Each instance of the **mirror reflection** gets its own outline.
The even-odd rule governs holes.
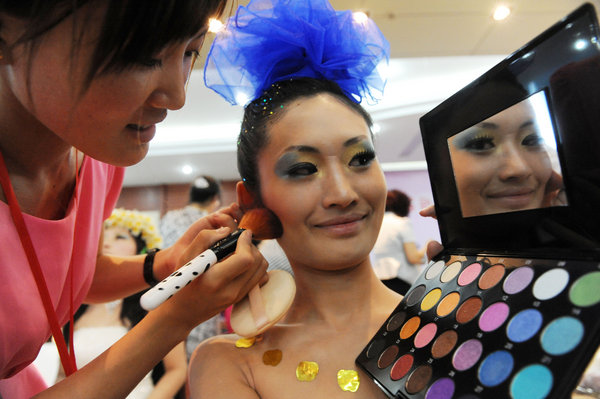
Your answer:
[[[461,132],[449,137],[448,143],[453,170],[463,217],[468,217],[556,206],[567,205],[566,198],[563,188],[562,174],[558,160],[557,145],[545,93],[541,91],[524,100]]]

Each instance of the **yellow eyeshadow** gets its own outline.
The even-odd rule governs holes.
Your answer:
[[[426,311],[432,308],[438,302],[441,297],[441,291],[438,287],[428,293],[423,299],[421,305],[421,309],[422,311]]]
[[[374,151],[373,147],[371,146],[369,142],[365,140],[351,145],[344,149],[342,156],[342,160],[344,164],[349,164],[356,154],[367,151]]]
[[[265,365],[276,366],[281,362],[282,358],[282,354],[281,350],[277,349],[273,349],[275,350],[269,350],[264,352],[263,357],[263,362]]]
[[[356,370],[348,370],[340,369],[337,374],[337,378],[338,384],[343,391],[355,392],[359,389],[360,382],[358,374]]]
[[[308,361],[301,361],[298,365],[296,371],[296,376],[298,381],[305,382],[309,382],[314,380],[318,374],[319,368],[318,364],[316,362]]]
[[[253,346],[256,340],[256,337],[252,337],[250,338],[241,338],[236,341],[235,346],[239,348],[249,348]]]

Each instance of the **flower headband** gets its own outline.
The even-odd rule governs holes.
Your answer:
[[[365,98],[371,103],[375,103],[381,98],[386,81],[378,71],[379,64],[389,60],[389,44],[373,21],[369,18],[358,20],[351,11],[337,11],[325,0],[251,0],[247,7],[239,7],[235,16],[230,18],[222,31],[218,32],[210,50],[204,70],[204,78],[206,86],[217,92],[233,105],[244,105],[257,98],[273,83],[291,78],[306,77],[335,81],[348,97],[359,103]]]
[[[128,210],[120,208],[115,208],[111,215],[104,223],[105,228],[114,227],[121,227],[126,228],[135,236],[140,236],[146,245],[146,249],[159,248],[162,244],[162,238],[160,235],[152,218],[137,211]]]

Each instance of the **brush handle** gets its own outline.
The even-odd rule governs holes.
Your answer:
[[[140,305],[147,311],[153,310],[181,289],[207,270],[218,261],[216,255],[211,249],[208,249],[174,272],[142,295],[140,299]]]
[[[219,241],[210,248],[200,254],[153,287],[141,296],[140,301],[142,308],[148,311],[153,310],[181,289],[205,272],[216,263],[234,251],[236,247],[238,239],[244,229],[238,229],[233,233]]]

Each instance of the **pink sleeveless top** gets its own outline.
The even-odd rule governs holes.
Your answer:
[[[68,273],[70,258],[73,253],[73,286],[74,310],[82,303],[90,287],[94,273],[102,224],[110,215],[120,193],[125,169],[100,162],[85,156],[80,172],[79,184],[77,188],[78,204],[76,209],[72,200],[64,218],[59,220],[47,220],[23,214],[30,235],[37,253],[59,321],[62,325],[69,320],[70,292]],[[0,201],[0,288],[0,395],[7,398],[19,397],[9,395],[7,391],[11,381],[20,380],[18,385],[26,384],[31,377],[30,368],[18,373],[34,361],[42,345],[51,335],[50,328],[36,284],[6,203]]]

